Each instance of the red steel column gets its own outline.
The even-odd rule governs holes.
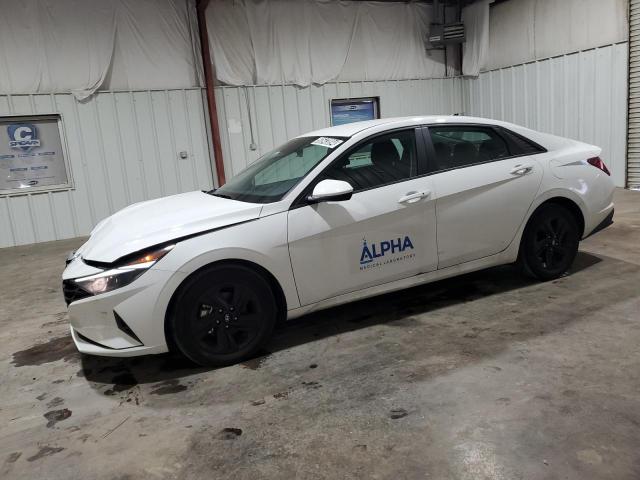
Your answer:
[[[205,12],[210,0],[197,0],[197,14],[202,56],[204,69],[206,94],[210,121],[212,138],[214,159],[216,168],[218,184],[221,186],[226,182],[220,137],[220,130],[218,121],[217,108],[215,98],[214,87],[215,74],[211,59]]]

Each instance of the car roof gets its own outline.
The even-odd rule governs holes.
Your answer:
[[[495,125],[501,124],[504,122],[495,121],[482,118],[453,115],[426,115],[424,116],[413,116],[386,118],[374,120],[363,121],[350,123],[326,128],[306,133],[300,136],[306,137],[311,136],[350,137],[367,129],[383,125],[393,128],[394,124],[401,123],[404,125],[415,125],[445,123],[469,123]]]
[[[451,124],[462,124],[466,123],[480,125],[498,126],[506,128],[515,132],[551,151],[577,144],[594,148],[599,148],[581,142],[536,131],[511,123],[498,120],[476,117],[456,115],[426,115],[422,116],[412,116],[388,118],[351,123],[322,129],[300,135],[302,137],[317,136],[340,137],[351,137],[366,130],[381,126],[386,127],[382,129],[375,128],[377,132],[393,129],[395,125],[399,127],[408,127],[418,125]]]

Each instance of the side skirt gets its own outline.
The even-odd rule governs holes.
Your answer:
[[[408,288],[484,269],[513,262],[516,260],[509,258],[513,255],[511,246],[506,250],[494,255],[457,265],[417,275],[403,279],[332,297],[309,305],[289,310],[286,319],[290,320],[312,312],[367,298]],[[517,256],[517,249],[515,255]]]

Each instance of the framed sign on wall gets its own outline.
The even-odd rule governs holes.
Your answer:
[[[333,126],[367,120],[380,119],[379,97],[367,97],[365,98],[332,99],[330,103],[331,117],[331,125]]]
[[[22,194],[37,191],[49,191],[72,188],[73,184],[67,156],[61,116],[57,114],[49,115],[15,116],[0,116],[0,195]]]

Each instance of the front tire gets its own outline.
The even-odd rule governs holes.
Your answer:
[[[233,364],[250,356],[266,343],[270,337],[277,319],[277,303],[270,285],[262,275],[243,265],[217,265],[205,269],[190,277],[182,287],[176,299],[170,326],[175,344],[184,355],[196,363],[205,366],[221,366]]]
[[[525,272],[543,281],[553,280],[563,275],[571,266],[576,256],[578,250],[580,235],[578,224],[573,214],[561,205],[549,204],[541,207],[534,213],[526,227],[521,244],[519,260]]]

